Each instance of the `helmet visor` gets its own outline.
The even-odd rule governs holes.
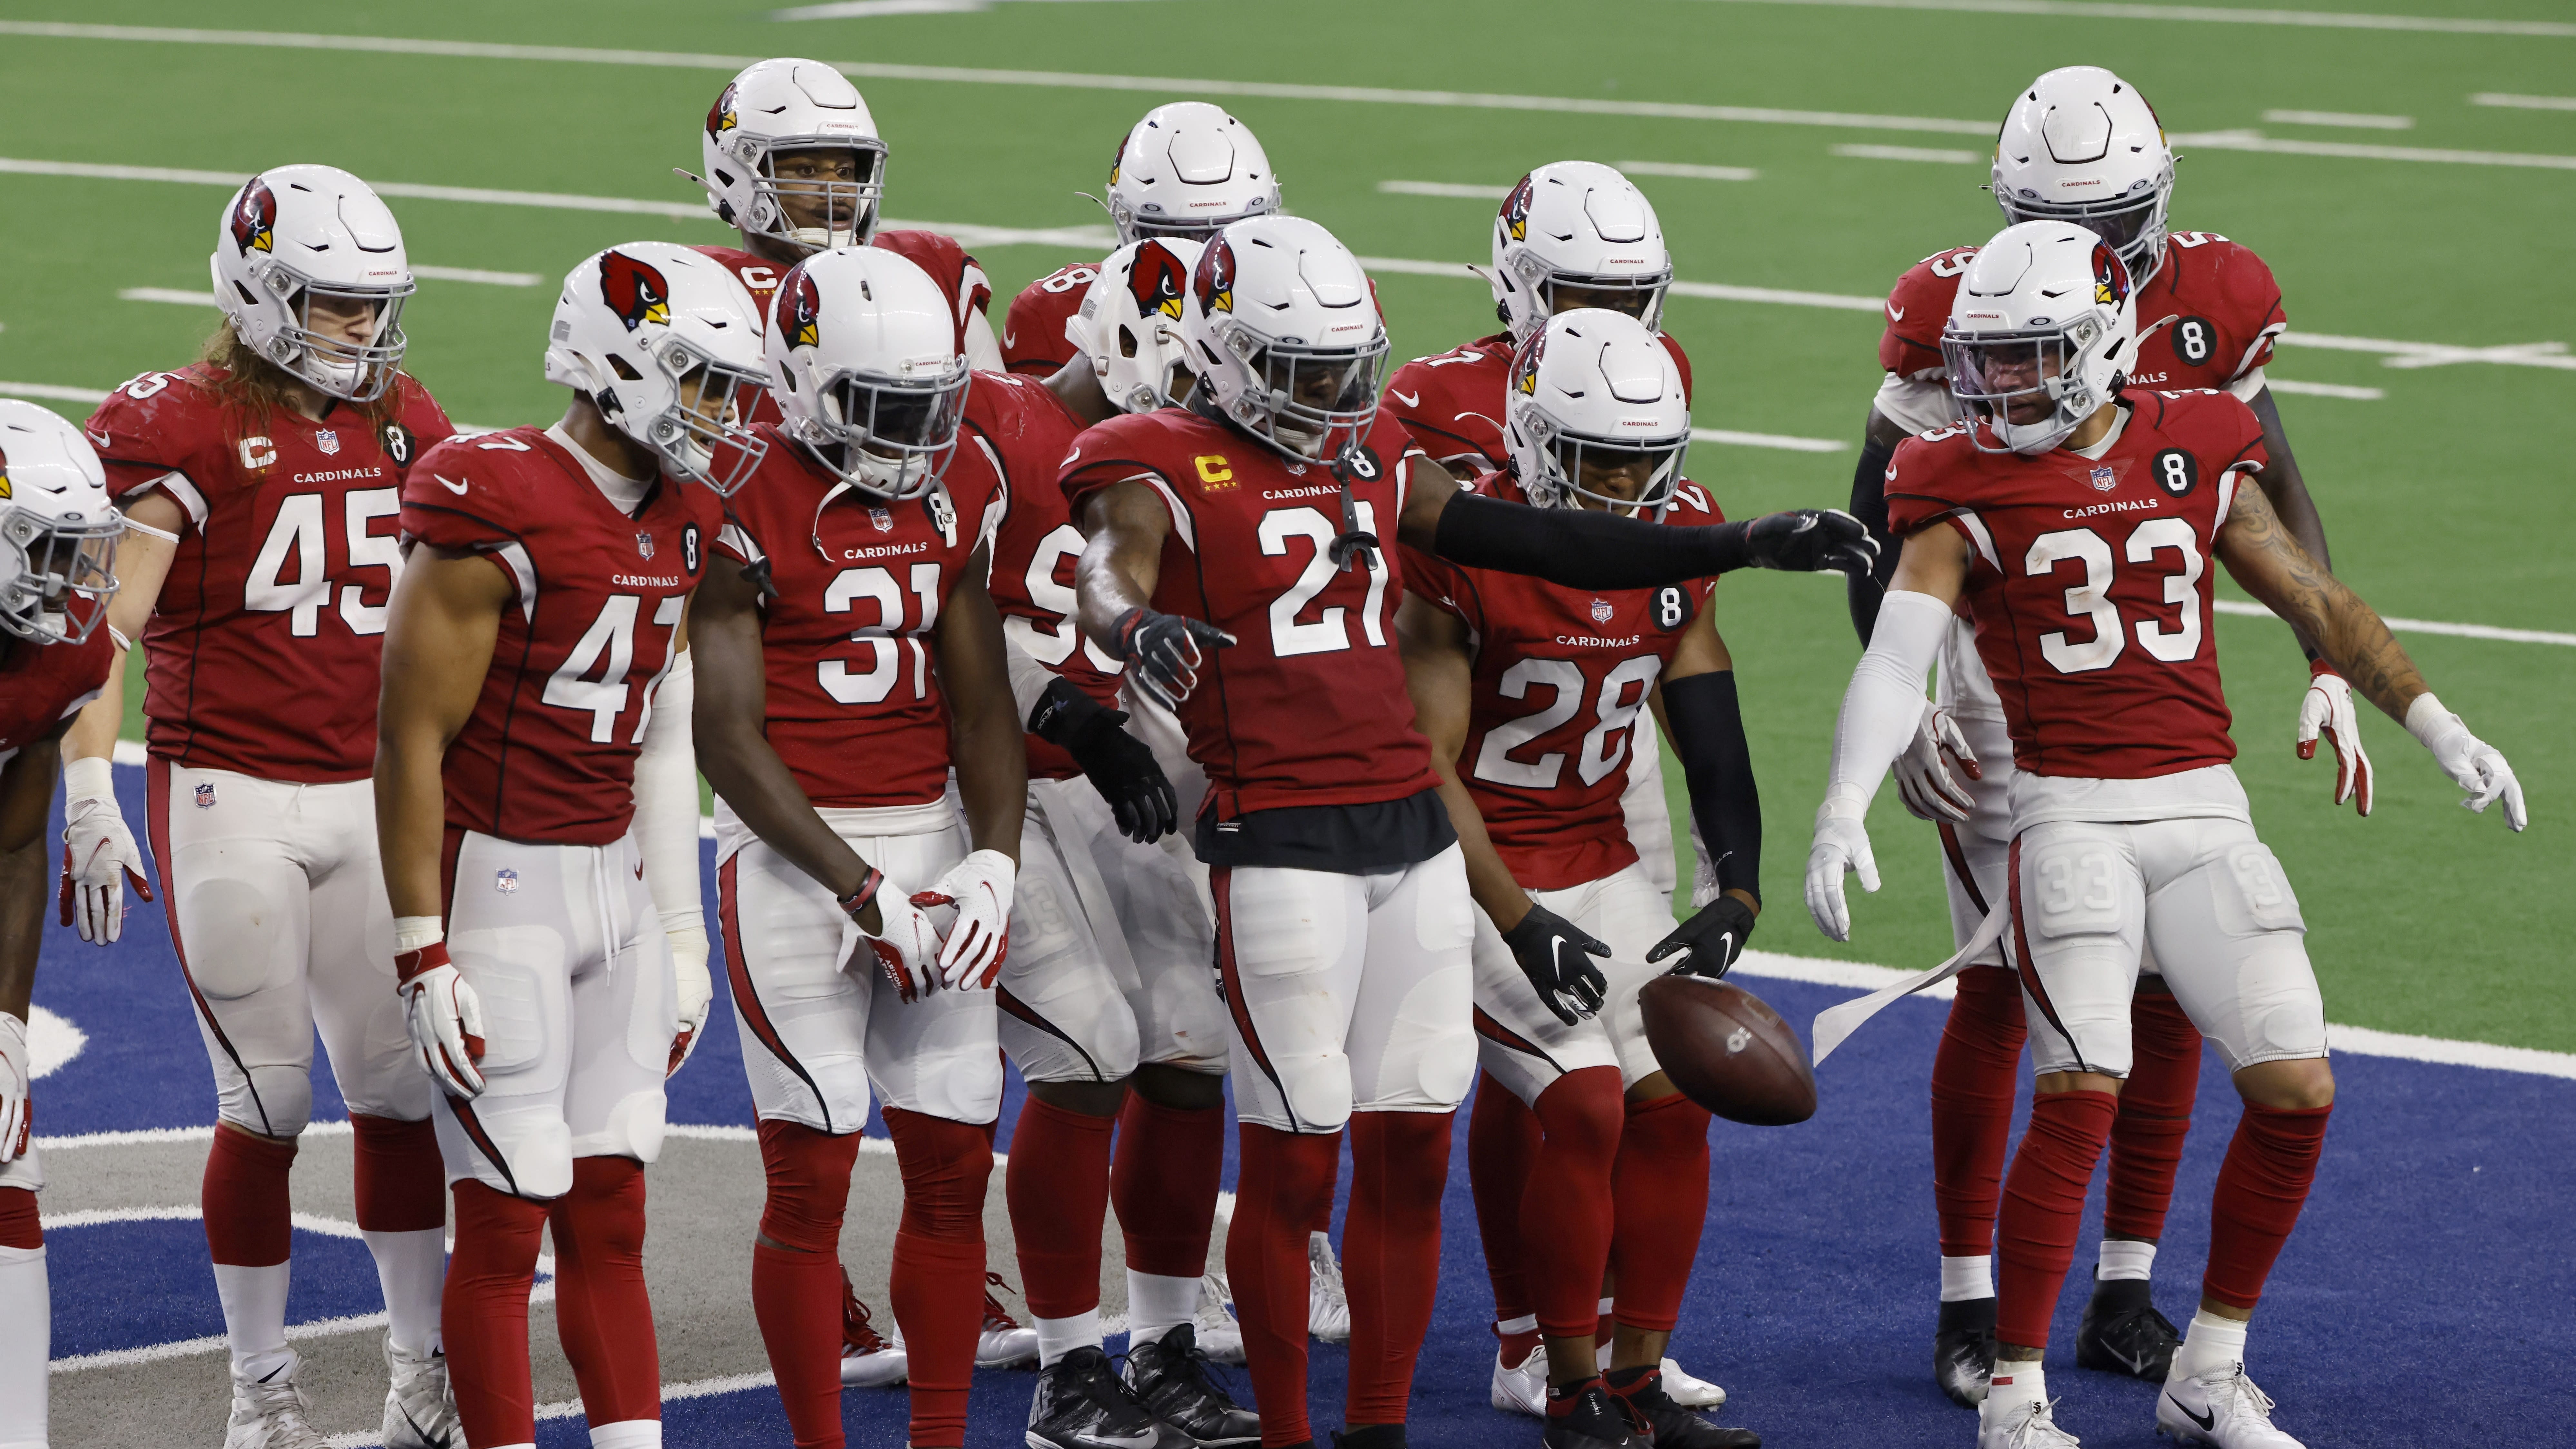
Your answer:
[[[2091,230],[2120,256],[2134,276],[2143,276],[2154,269],[2145,265],[2147,248],[2161,241],[2166,192],[2162,186],[2152,186],[2098,202],[2067,205],[2055,205],[2003,196],[2000,204],[2009,221],[2016,224],[2032,221],[2063,221]]]
[[[2079,319],[2076,328],[1976,334],[1946,333],[1941,346],[1960,419],[1974,426],[1980,423],[2008,445],[2031,441],[2072,422],[2064,416],[2063,400],[2090,337],[2069,336],[2070,330],[2093,330],[2091,319]]]
[[[354,402],[373,402],[391,388],[408,341],[399,326],[400,312],[416,286],[408,280],[395,287],[362,287],[307,280],[281,266],[270,269],[265,279],[272,288],[285,288],[283,300],[292,319],[272,345],[274,359],[326,394]]]
[[[1659,330],[1660,313],[1673,276],[1669,264],[1658,273],[1634,275],[1592,275],[1550,272],[1537,286],[1549,316],[1581,308],[1599,307],[1634,317],[1651,330]]]
[[[679,478],[704,483],[723,497],[731,497],[759,466],[768,445],[742,423],[748,403],[766,387],[766,376],[715,360],[680,338],[665,339],[654,356],[673,379],[673,402],[651,425],[649,441]]]
[[[850,371],[836,373],[821,386],[818,413],[840,456],[836,468],[846,481],[892,500],[920,496],[936,486],[957,444],[969,379],[966,361],[957,358],[945,372],[925,377],[900,378]]]
[[[1388,342],[1381,332],[1364,347],[1319,349],[1279,341],[1265,345],[1251,359],[1269,396],[1272,435],[1283,447],[1310,458],[1333,457],[1343,442],[1356,440],[1374,418]],[[1236,331],[1229,340],[1247,335]]]
[[[762,233],[818,250],[865,243],[876,229],[886,149],[881,143],[855,144],[845,138],[774,143],[763,159],[760,176],[754,180],[755,194],[769,203],[770,226]]]
[[[41,644],[78,643],[86,640],[104,618],[106,601],[117,589],[113,565],[116,540],[123,530],[122,518],[111,511],[106,518],[80,522],[48,518],[22,506],[0,511],[0,556],[16,555],[17,572],[0,590],[0,629]]]
[[[1653,512],[1669,504],[1679,483],[1688,441],[1687,435],[1670,439],[1600,438],[1559,431],[1554,440],[1555,457],[1567,490],[1591,505],[1619,512]]]

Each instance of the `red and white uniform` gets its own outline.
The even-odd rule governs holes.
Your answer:
[[[2211,574],[2234,492],[2267,462],[2259,422],[2242,402],[2220,391],[2130,393],[2114,434],[2084,454],[2062,449],[2037,457],[1979,452],[1956,427],[1901,443],[1885,483],[1894,535],[1946,523],[1974,550],[1962,603],[1975,625],[1977,649],[1999,695],[2014,753],[2006,894],[2014,913],[2009,945],[2026,990],[2036,1071],[2089,1070],[2124,1077],[2130,1065],[2129,1003],[2145,947],[2177,1000],[2234,1070],[2256,1062],[2324,1054],[2322,1004],[2304,951],[2298,905],[2276,859],[2254,834],[2244,793],[2228,764],[2235,754],[2216,656]]]
[[[1474,963],[1479,1053],[1486,1070],[1531,1103],[1563,1074],[1589,1066],[1619,1066],[1628,1086],[1659,1069],[1643,1036],[1637,988],[1667,968],[1645,964],[1645,952],[1675,927],[1670,888],[1657,886],[1630,837],[1622,800],[1632,748],[1651,747],[1650,700],[1685,632],[1714,596],[1715,577],[1657,589],[1583,590],[1489,570],[1463,568],[1406,549],[1408,589],[1468,625],[1474,657],[1469,728],[1459,759],[1460,774],[1500,856],[1535,900],[1613,947],[1602,968],[1610,983],[1610,1005],[1598,1016],[1567,1026],[1542,1004],[1489,920],[1477,913]],[[1684,481],[1662,522],[1687,527],[1724,521],[1701,487]],[[1512,476],[1497,471],[1477,479],[1476,491],[1504,501],[1527,501]]]
[[[498,568],[510,586],[482,691],[444,758],[446,937],[453,961],[484,1004],[486,1090],[470,1104],[439,1094],[438,1130],[451,1181],[472,1177],[501,1192],[546,1199],[569,1190],[573,1158],[606,1156],[654,1161],[663,1129],[662,1084],[677,1012],[670,954],[631,833],[635,760],[692,591],[703,575],[722,507],[712,491],[656,477],[631,504],[611,495],[616,480],[557,429],[522,428],[443,444],[424,457],[404,487],[401,527],[409,543],[477,554]]]
[[[1013,299],[1007,311],[999,342],[1004,359],[1011,373],[1039,377],[1051,375],[1080,352],[1066,334],[1067,323],[1074,317],[1101,268],[1095,261],[1066,265],[1030,283]]]
[[[992,289],[980,265],[955,239],[925,229],[879,231],[869,244],[900,254],[921,267],[954,303],[958,355],[968,355],[968,341],[977,317],[987,309]],[[775,264],[741,248],[709,245],[692,248],[730,269],[753,297],[756,323],[765,327],[777,288],[793,264]],[[778,406],[765,389],[748,399],[743,420],[746,425],[781,421]]]
[[[283,408],[253,419],[223,404],[211,389],[221,373],[202,364],[138,377],[112,393],[85,425],[123,504],[158,490],[180,506],[186,518],[143,640],[148,728],[148,829],[165,907],[217,1080],[221,1118],[261,1135],[295,1136],[309,1120],[312,1046],[317,1025],[341,1093],[353,1113],[415,1121],[428,1117],[432,1092],[414,1060],[393,985],[392,920],[378,861],[371,782],[382,637],[391,590],[402,566],[395,518],[406,473],[454,428],[420,384],[404,375],[380,406],[337,405],[319,422]]]
[[[762,608],[767,738],[823,819],[888,879],[882,890],[924,890],[971,849],[948,794],[949,713],[932,656],[936,626],[956,587],[974,577],[1009,507],[1009,493],[990,451],[962,440],[939,491],[893,504],[843,485],[797,444],[765,426],[769,450],[761,468],[735,496],[715,549],[735,566],[766,566],[770,596]],[[861,1130],[872,1084],[885,1104],[970,1124],[995,1121],[1002,1084],[990,993],[939,990],[908,1004],[877,970],[843,971],[845,917],[831,892],[753,834],[720,799],[717,814],[720,895],[727,968],[758,1116],[841,1135]]]
[[[1473,1068],[1467,956],[1473,928],[1461,856],[1439,801],[1427,743],[1415,729],[1392,619],[1405,581],[1394,540],[1415,452],[1392,417],[1380,417],[1366,441],[1382,462],[1377,479],[1352,482],[1358,524],[1384,546],[1342,570],[1326,554],[1341,529],[1340,491],[1328,466],[1295,463],[1225,425],[1180,408],[1116,417],[1084,433],[1063,468],[1070,501],[1131,478],[1152,486],[1172,516],[1153,607],[1217,624],[1239,642],[1213,653],[1178,716],[1209,785],[1197,807],[1196,850],[1212,869],[1219,967],[1231,1019],[1239,1117],[1286,1132],[1337,1131],[1354,1111],[1448,1111],[1464,1096]]]

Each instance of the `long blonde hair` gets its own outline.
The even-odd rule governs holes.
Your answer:
[[[222,372],[205,384],[221,405],[249,425],[258,426],[280,411],[294,412],[298,391],[310,387],[253,348],[227,317],[204,344],[198,361]],[[377,428],[397,415],[399,379],[383,396],[370,403],[340,403]]]

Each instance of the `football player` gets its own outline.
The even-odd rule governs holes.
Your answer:
[[[987,1300],[982,1213],[1002,1084],[993,987],[1004,963],[1027,793],[1022,728],[1008,683],[1002,627],[987,591],[993,540],[1011,501],[990,441],[960,436],[969,383],[942,285],[900,254],[850,246],[809,255],[783,276],[762,348],[769,389],[785,420],[756,428],[765,458],[732,504],[694,625],[710,685],[701,699],[700,766],[718,794],[718,865],[727,965],[766,1165],[767,1195],[753,1254],[752,1300],[790,1424],[800,1445],[842,1444],[839,1355],[844,1293],[836,1249],[873,1084],[906,1183],[889,1287],[907,1356],[913,1446],[959,1446]],[[963,812],[946,797],[952,765]]]
[[[45,837],[63,737],[77,714],[106,684],[118,650],[105,624],[117,539],[125,527],[108,497],[105,475],[91,446],[69,422],[29,402],[0,400],[0,1316],[14,1326],[0,1342],[0,1403],[9,1407],[0,1441],[16,1449],[43,1449],[47,1438],[51,1294],[37,1196],[44,1183],[32,1136],[30,1090],[34,1068],[28,1041],[31,995],[41,940],[49,858]]]
[[[2008,860],[1998,894],[2027,1012],[2037,1091],[2000,1211],[1999,1353],[1981,1409],[1980,1449],[2066,1449],[2078,1441],[2054,1421],[2040,1363],[2090,1180],[2133,1065],[2131,1002],[2143,950],[2152,953],[2177,1004],[2228,1064],[2245,1108],[2218,1179],[2201,1304],[2173,1358],[2156,1409],[2159,1430],[2225,1449],[2296,1449],[2244,1371],[2247,1320],[2311,1187],[2334,1095],[2322,1006],[2295,893],[2249,821],[2215,655],[2210,559],[2319,646],[2324,658],[2428,747],[2478,811],[2501,799],[2511,828],[2527,824],[2522,792],[2507,764],[2437,700],[2379,618],[2297,542],[2253,478],[2271,464],[2262,419],[2227,390],[2119,390],[2136,348],[2136,294],[2114,245],[2073,222],[2025,222],[1999,233],[1964,268],[1942,340],[1960,423],[1904,441],[1889,462],[1884,491],[1904,552],[1844,701],[1806,878],[1810,909],[1828,937],[1849,937],[1844,873],[1877,886],[1862,812],[1919,728],[1924,680],[1963,602],[2004,709],[2015,761]]]
[[[711,999],[701,912],[686,616],[729,492],[759,457],[759,442],[737,424],[737,399],[760,384],[750,299],[726,270],[683,246],[638,241],[588,257],[567,275],[552,316],[544,373],[575,393],[559,423],[448,441],[423,456],[404,486],[401,517],[409,563],[391,601],[374,780],[411,1060],[438,1084],[435,1121],[458,1220],[444,1301],[459,1418],[473,1445],[525,1446],[535,1438],[526,1321],[540,1232],[553,1238],[559,1335],[576,1374],[594,1446],[660,1444],[659,1358],[642,1270],[645,1178],[664,1136],[664,1082],[699,1040]]]
[[[1121,139],[1109,172],[1106,202],[1122,250],[1148,237],[1202,241],[1235,220],[1281,211],[1280,189],[1261,144],[1246,125],[1213,104],[1186,100],[1150,109]],[[1084,355],[1085,348],[1073,323],[1091,285],[1104,270],[1104,264],[1077,261],[1031,283],[1009,304],[1000,349],[1011,372],[1047,378]]]
[[[1660,1366],[1707,1214],[1709,1113],[1680,1095],[1645,1044],[1637,991],[1667,956],[1714,980],[1734,964],[1759,912],[1760,809],[1727,652],[1709,609],[1713,578],[1656,589],[1593,592],[1452,565],[1410,551],[1399,627],[1410,690],[1481,912],[1472,956],[1478,1049],[1488,1091],[1507,1090],[1535,1114],[1543,1140],[1527,1155],[1469,1151],[1473,1183],[1498,1302],[1526,1297],[1545,1342],[1545,1442],[1554,1449],[1625,1445],[1635,1424],[1661,1449],[1759,1446],[1756,1434],[1713,1426],[1668,1395]],[[1561,311],[1520,348],[1504,407],[1511,466],[1476,480],[1481,495],[1547,509],[1606,510],[1684,527],[1723,521],[1705,492],[1682,476],[1691,423],[1677,364],[1651,329],[1618,311]],[[1648,707],[1668,720],[1720,878],[1721,893],[1683,929],[1632,844],[1619,806],[1633,724]],[[1597,1301],[1606,1270],[1615,1270],[1617,1329],[1606,1381],[1596,1355]],[[1564,951],[1603,956],[1568,995],[1540,992]]]
[[[2261,422],[2269,464],[2254,479],[2284,525],[2317,562],[2330,562],[2322,526],[2286,440],[2264,370],[2285,323],[2279,289],[2259,256],[2215,233],[2167,231],[2174,162],[2155,112],[2133,86],[2100,67],[2071,67],[2044,73],[2017,97],[2002,127],[1991,184],[2008,222],[2061,219],[2092,229],[2118,252],[2137,284],[2138,341],[2121,365],[2130,386],[2223,388],[2247,403]],[[1998,948],[1962,975],[1933,1071],[1934,1184],[1942,1242],[1941,1306],[1935,1345],[1935,1377],[1954,1401],[1973,1407],[1992,1359],[1995,1309],[1990,1255],[2012,1110],[2012,1079],[2025,1035],[2019,991]],[[2078,1363],[2161,1383],[2179,1335],[2151,1301],[2149,1278],[2197,1092],[2202,1042],[2153,961],[2145,964],[2133,1017],[2137,1055],[2112,1134],[2104,1236],[2091,1300],[2076,1338]],[[2003,712],[1963,621],[1945,646],[1935,700],[1897,772],[1906,808],[1940,828],[1955,936],[1963,945],[2002,888],[2013,772]],[[1940,334],[1974,246],[1937,252],[1906,272],[1889,296],[1879,357],[1887,375],[1874,401],[1854,486],[1854,511],[1884,536],[1884,470],[1902,438],[1948,425],[1954,416]],[[2340,761],[2334,799],[2371,810],[2371,775],[2345,680],[2303,632],[2312,678],[2299,715],[2298,749],[2307,758],[2322,737]],[[1880,579],[1851,581],[1851,612],[1865,644],[1894,549],[1881,553]]]
[[[1345,1243],[1354,1308],[1347,1449],[1400,1445],[1413,1362],[1431,1311],[1451,1113],[1470,1085],[1472,900],[1426,744],[1413,728],[1391,619],[1404,586],[1395,539],[1457,564],[1540,574],[1576,587],[1647,587],[1753,565],[1804,569],[1866,567],[1859,523],[1824,511],[1680,530],[1598,512],[1541,512],[1462,491],[1377,409],[1377,377],[1388,345],[1363,272],[1347,250],[1311,220],[1265,216],[1231,224],[1201,251],[1183,307],[1182,331],[1198,375],[1188,406],[1115,417],[1083,434],[1064,464],[1064,487],[1088,542],[1077,568],[1077,615],[1086,633],[1127,666],[1131,686],[1176,707],[1209,784],[1192,833],[1210,873],[1241,1138],[1238,1198],[1226,1251],[1267,1446],[1307,1444],[1308,1241],[1346,1124],[1354,1141],[1354,1188]]]
[[[114,495],[139,528],[123,550],[110,627],[144,642],[150,830],[164,906],[215,1077],[219,1115],[204,1173],[201,1207],[230,1349],[233,1390],[227,1449],[314,1445],[285,1332],[290,1250],[289,1175],[311,1109],[310,1070],[317,1026],[356,1136],[357,1217],[388,1307],[386,1439],[393,1446],[448,1445],[457,1434],[440,1329],[444,1202],[428,1082],[414,1066],[394,990],[394,945],[367,779],[374,755],[378,668],[389,597],[404,565],[395,534],[400,489],[419,456],[454,430],[425,389],[404,372],[401,315],[414,286],[396,219],[361,180],[334,168],[298,164],[264,171],[231,196],[220,217],[209,269],[222,324],[195,365],[138,376],[111,394],[88,421]],[[66,887],[85,939],[113,942],[121,930],[123,882],[143,868],[111,787],[111,755],[124,718],[123,663],[65,741]]]

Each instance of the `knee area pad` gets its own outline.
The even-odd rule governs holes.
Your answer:
[[[647,1164],[657,1161],[667,1128],[665,1094],[659,1087],[628,1093],[611,1108],[602,1132],[585,1135],[585,1140],[577,1144],[576,1155],[584,1159],[595,1157],[628,1159]]]
[[[212,1003],[239,1000],[267,987],[284,984],[293,963],[282,959],[289,912],[256,881],[212,872],[194,877],[178,903],[177,918],[187,957],[187,975],[199,993]],[[208,864],[196,849],[187,852],[190,871]]]
[[[1352,1115],[1354,1101],[1349,1058],[1339,1052],[1274,1062],[1274,1068],[1287,1106],[1298,1132],[1330,1132],[1342,1128]]]
[[[1473,1027],[1472,972],[1461,950],[1457,964],[1427,972],[1398,1005],[1375,1075],[1376,1085],[1361,1110],[1452,1110],[1464,1099],[1477,1069],[1478,1041]]]
[[[252,1066],[240,1076],[227,1072],[219,1089],[219,1119],[266,1137],[296,1137],[309,1125],[312,1106],[311,1066],[280,1065]]]
[[[571,1191],[574,1157],[570,1128],[558,1117],[535,1113],[517,1115],[483,1114],[478,1118],[484,1134],[501,1153],[507,1165],[506,1179],[477,1153],[474,1165],[476,1177],[487,1185],[529,1199],[555,1199]]]

